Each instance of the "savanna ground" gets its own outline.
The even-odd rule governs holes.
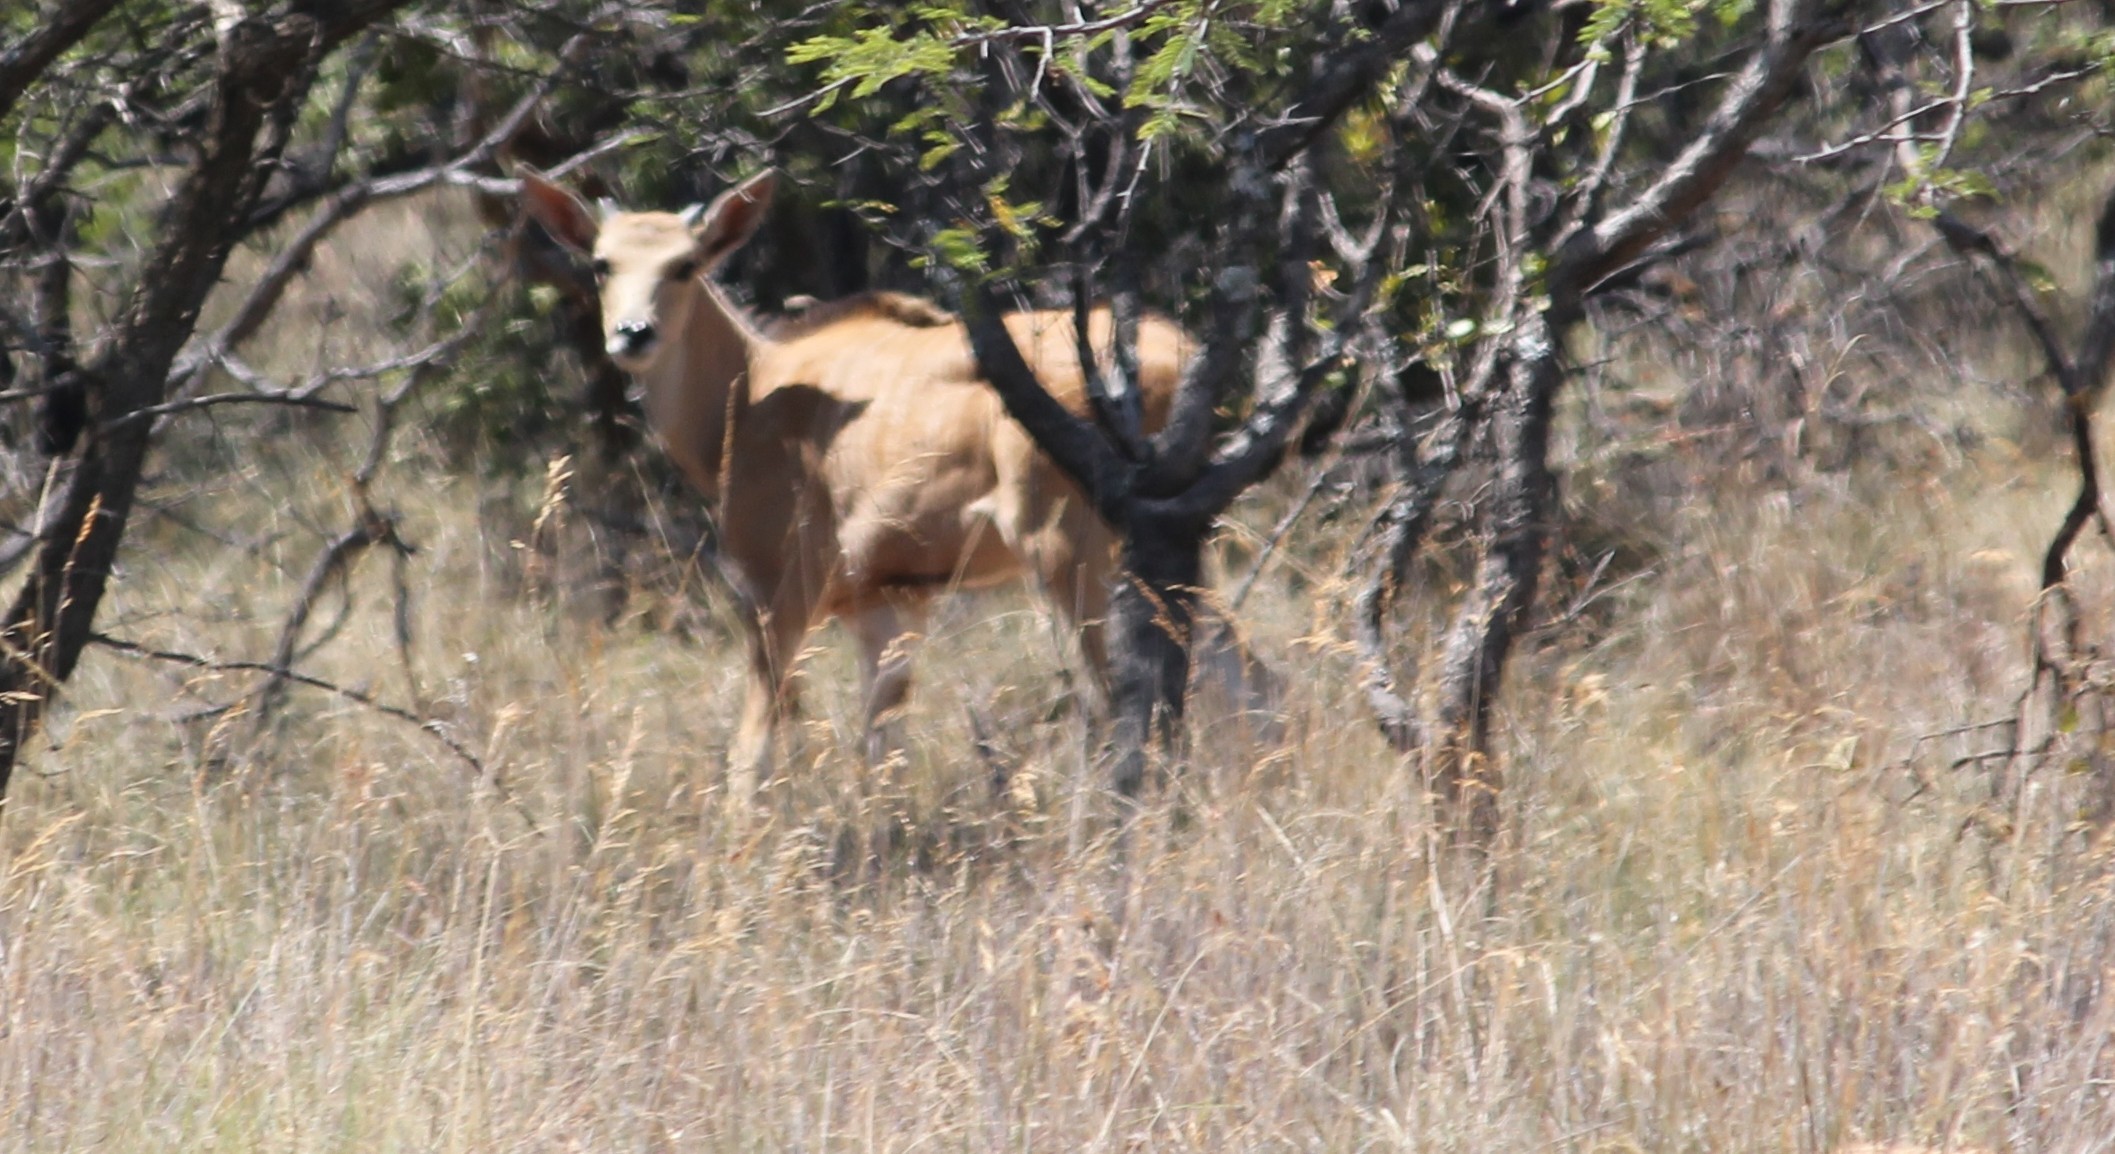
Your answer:
[[[206,672],[95,650],[0,817],[0,1146],[10,1150],[1098,1150],[1825,1151],[1863,1140],[2074,1152],[2115,1143],[2106,971],[2115,894],[2102,848],[2072,828],[2084,785],[2053,773],[2030,781],[2015,812],[1989,814],[1988,732],[1954,730],[2007,716],[2026,676],[2025,627],[2040,549],[2067,501],[2068,467],[2025,351],[1994,316],[1953,380],[1912,382],[1934,426],[1876,453],[1789,453],[1793,467],[1654,425],[1713,364],[1644,342],[1587,373],[1566,402],[1567,513],[1587,569],[1604,538],[1622,546],[1594,586],[1559,581],[1505,702],[1506,830],[1486,875],[1447,855],[1420,784],[1373,730],[1346,637],[1344,559],[1364,501],[1304,523],[1243,608],[1248,632],[1290,681],[1282,747],[1207,726],[1189,769],[1118,830],[1048,621],[1015,594],[955,602],[934,619],[901,764],[860,766],[850,660],[832,631],[807,667],[806,764],[750,824],[728,823],[722,766],[743,676],[730,618],[698,580],[646,579],[617,620],[533,571],[540,479],[440,471],[431,437],[408,429],[377,489],[414,541],[411,672],[428,711],[473,748],[487,779],[410,723],[301,687],[263,734],[237,701],[256,674]],[[366,442],[360,418],[223,412],[174,436],[101,627],[152,646],[238,659],[267,656],[311,559],[345,519],[345,482]],[[467,225],[430,204],[385,216],[330,246],[275,354],[283,367],[369,339],[398,262]],[[350,615],[301,668],[397,702],[411,698],[381,555],[352,575]],[[2082,265],[2075,205],[2012,223],[2052,269]],[[1402,645],[1414,654],[1453,575],[1443,559],[1420,570]],[[1300,464],[1236,513],[1251,535],[1268,527],[1306,484]],[[1830,387],[1869,370],[1826,348],[1816,370]],[[591,519],[555,509],[565,548],[588,549]],[[1253,556],[1229,530],[1230,568]]]

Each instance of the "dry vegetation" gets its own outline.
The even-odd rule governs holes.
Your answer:
[[[1827,1151],[1866,1141],[2050,1151],[2104,1149],[2115,1130],[2106,973],[2115,900],[2104,852],[2071,828],[2081,784],[2037,779],[2011,814],[1987,814],[1980,732],[1927,736],[2007,715],[2023,675],[2023,623],[2040,545],[2065,503],[2044,415],[1974,380],[2017,365],[2001,341],[1930,394],[1976,426],[1973,441],[1928,449],[1912,474],[1885,457],[1777,477],[1708,438],[1665,437],[1629,458],[1585,433],[1593,406],[1648,405],[1596,377],[1572,395],[1572,510],[1580,526],[1628,526],[1643,562],[1602,576],[1606,595],[1536,638],[1510,687],[1505,837],[1487,879],[1438,850],[1423,794],[1372,729],[1341,634],[1343,528],[1310,527],[1248,602],[1249,631],[1292,678],[1287,746],[1260,751],[1208,730],[1193,769],[1119,832],[1063,688],[1058,639],[1025,599],[961,602],[940,616],[923,660],[908,763],[859,768],[850,665],[834,635],[808,667],[807,769],[748,827],[726,823],[721,764],[742,671],[724,618],[667,610],[674,593],[645,588],[614,626],[524,585],[520,555],[538,486],[438,475],[414,429],[379,490],[416,543],[413,672],[399,660],[381,559],[355,573],[347,623],[302,668],[399,702],[416,690],[495,775],[488,781],[414,726],[308,688],[261,739],[247,713],[209,713],[255,681],[95,652],[0,818],[0,1147],[12,1150],[1095,1150]],[[265,656],[315,550],[345,520],[344,482],[365,442],[357,418],[244,414],[174,443],[101,628],[157,646],[238,659]],[[398,259],[462,223],[429,207],[384,218],[334,244],[306,306],[332,341],[357,341]],[[2052,208],[2046,264],[2077,268],[2070,225]],[[1239,515],[1266,527],[1300,484],[1291,477]],[[1688,476],[1678,498],[1637,496],[1636,476]],[[1709,367],[1635,364],[1637,390]],[[314,357],[316,330],[279,337],[282,365]]]

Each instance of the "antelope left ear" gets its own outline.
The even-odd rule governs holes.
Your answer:
[[[766,169],[718,197],[692,227],[701,261],[709,269],[752,237],[767,213],[773,196],[777,177],[775,171]]]

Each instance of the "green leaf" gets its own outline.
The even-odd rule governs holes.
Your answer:
[[[796,64],[829,61],[820,78],[827,84],[851,83],[854,99],[870,96],[890,81],[911,75],[944,75],[952,66],[956,50],[946,41],[929,32],[916,33],[899,41],[890,28],[871,28],[855,31],[850,37],[821,35],[796,43],[787,51],[787,62]]]
[[[974,230],[960,227],[939,230],[933,236],[931,246],[936,256],[947,265],[961,271],[981,274],[989,269],[989,258],[982,246],[980,238]]]

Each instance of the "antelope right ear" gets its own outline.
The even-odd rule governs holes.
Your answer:
[[[599,228],[596,217],[579,198],[569,191],[551,182],[527,167],[518,168],[521,185],[521,203],[529,215],[563,246],[585,255],[592,251]]]
[[[774,170],[766,169],[721,195],[695,221],[691,229],[697,241],[700,260],[709,269],[750,239],[769,211],[777,178]]]

